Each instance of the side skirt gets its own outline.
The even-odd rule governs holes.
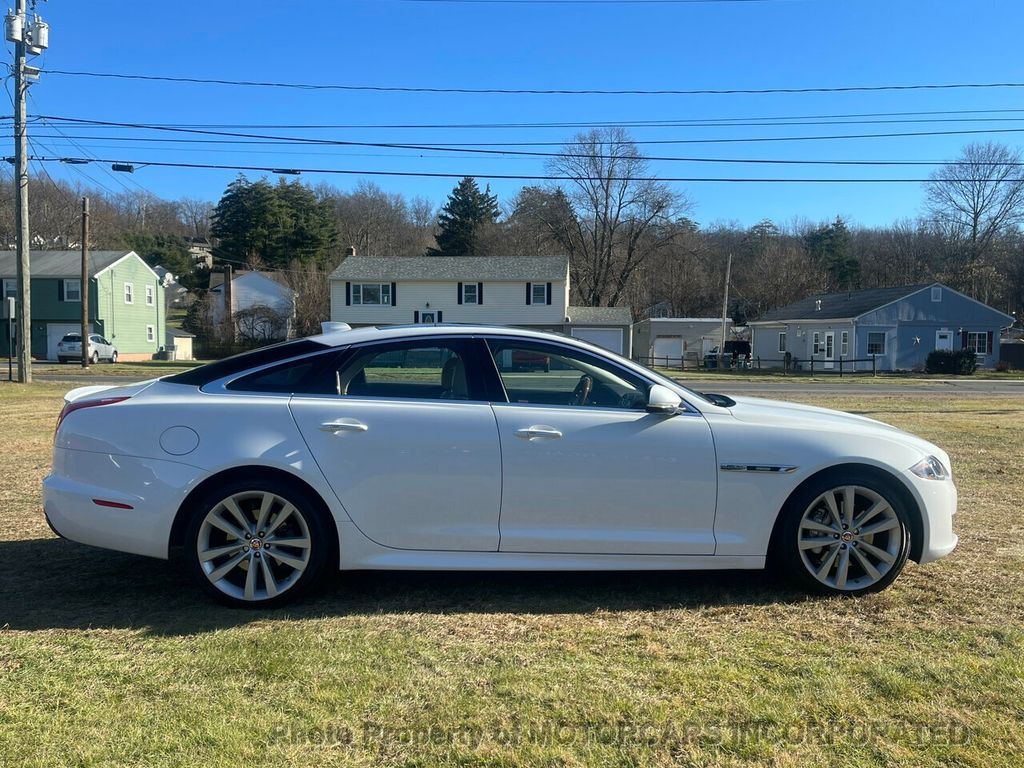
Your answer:
[[[458,570],[523,571],[577,571],[604,570],[608,571],[742,569],[764,569],[766,557],[762,556],[724,555],[595,555],[572,553],[531,553],[400,550],[380,546],[368,540],[350,521],[338,521],[340,544],[340,570]]]

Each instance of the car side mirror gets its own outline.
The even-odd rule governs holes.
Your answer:
[[[650,413],[668,414],[669,415],[677,413],[681,407],[682,401],[681,397],[669,388],[658,384],[653,384],[649,390],[647,399],[646,410]]]

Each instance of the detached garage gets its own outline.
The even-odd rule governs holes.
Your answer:
[[[627,307],[570,307],[568,309],[564,332],[573,337],[599,346],[626,357],[631,355],[631,331],[632,319],[631,310]]]

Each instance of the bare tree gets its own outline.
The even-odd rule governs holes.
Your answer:
[[[958,160],[934,172],[926,186],[928,215],[953,247],[964,285],[975,295],[986,269],[994,242],[1024,221],[1024,173],[1021,169],[1021,153],[1004,145],[988,142],[967,145]]]
[[[295,311],[293,323],[294,336],[303,337],[320,333],[320,324],[330,318],[330,287],[329,271],[314,263],[303,263],[296,260],[291,263],[289,271],[285,273],[289,287],[295,292]]]
[[[210,221],[214,208],[213,203],[198,198],[184,197],[177,201],[178,212],[180,220],[187,227],[189,236],[200,238],[205,238],[209,237]]]
[[[649,258],[670,243],[675,232],[671,222],[689,208],[686,198],[651,178],[647,163],[626,131],[620,128],[605,128],[578,135],[574,142],[566,145],[559,156],[548,163],[548,172],[565,178],[564,193],[574,213],[571,222],[556,227],[553,233],[570,258],[573,284],[580,301],[590,306],[616,305],[623,297],[636,271]]]

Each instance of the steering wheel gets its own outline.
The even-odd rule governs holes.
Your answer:
[[[593,378],[588,375],[582,375],[574,390],[570,401],[570,405],[586,405],[589,397],[593,388]]]

